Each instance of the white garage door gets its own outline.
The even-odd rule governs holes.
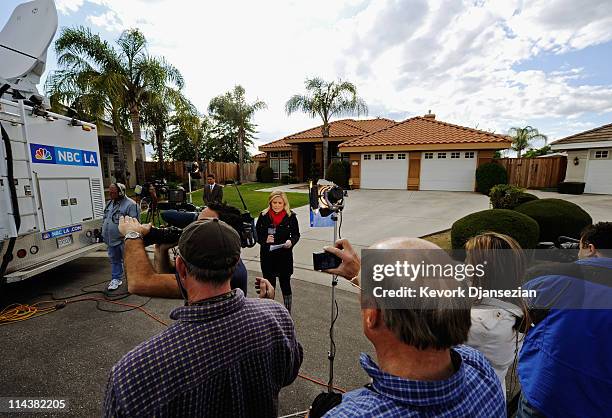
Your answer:
[[[591,159],[587,162],[585,181],[585,193],[604,194],[612,194],[612,150],[593,150],[591,153]]]
[[[362,154],[361,161],[361,182],[360,187],[364,189],[399,189],[406,190],[408,177],[408,153],[371,153],[367,154]]]
[[[473,191],[475,184],[475,175],[477,156],[477,151],[441,151],[423,152],[421,157],[420,190],[466,191]]]

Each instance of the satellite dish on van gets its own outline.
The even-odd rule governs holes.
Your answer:
[[[15,89],[26,92],[38,93],[36,86],[45,69],[47,50],[57,30],[58,24],[58,17],[56,8],[53,0],[34,0],[17,6],[6,24],[0,33],[0,79],[6,79]]]

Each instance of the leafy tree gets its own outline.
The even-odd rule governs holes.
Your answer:
[[[551,148],[548,144],[543,147],[538,149],[529,149],[529,150],[525,152],[524,157],[527,158],[532,158],[544,155],[551,153]]]
[[[141,113],[143,124],[151,129],[153,138],[150,142],[154,149],[156,158],[159,164],[158,170],[161,176],[164,177],[164,154],[168,152],[168,144],[165,137],[169,126],[175,114],[180,115],[184,108],[190,107],[191,105],[179,90],[173,88],[168,86],[163,86],[161,90],[157,92],[151,92],[143,106]]]
[[[522,128],[518,127],[512,127],[509,132],[509,133],[513,140],[512,147],[513,150],[517,151],[517,157],[521,158],[522,151],[526,149],[530,145],[533,140],[542,139],[546,142],[547,140],[547,136],[542,134],[535,128],[531,126],[526,126]]]
[[[312,118],[319,116],[323,123],[322,127],[323,147],[323,176],[325,179],[328,163],[328,152],[329,124],[332,118],[336,116],[358,114],[356,115],[367,114],[367,106],[363,99],[358,96],[356,86],[352,83],[340,80],[329,82],[323,80],[320,78],[316,77],[305,80],[305,84],[306,94],[299,94],[293,95],[285,104],[286,111],[289,115],[295,112],[300,111],[310,115]]]
[[[162,90],[165,86],[170,85],[180,89],[183,85],[183,78],[177,69],[162,58],[154,57],[148,54],[146,49],[147,43],[145,36],[137,29],[131,29],[123,32],[116,42],[118,48],[115,48],[85,27],[64,28],[55,44],[60,70],[53,75],[51,83],[58,90],[80,92],[82,87],[86,87],[85,92],[95,96],[95,86],[104,85],[105,89],[100,91],[100,95],[106,95],[117,111],[126,112],[129,116],[133,139],[137,146],[136,166],[137,181],[141,183],[144,179],[144,159],[141,132],[142,108],[152,95]]]
[[[255,126],[251,121],[256,111],[266,108],[266,104],[262,101],[257,100],[251,103],[246,101],[245,90],[242,86],[236,85],[233,90],[212,99],[209,105],[209,112],[214,122],[213,137],[217,139],[213,143],[217,149],[222,146],[227,142],[231,143],[234,142],[233,138],[237,138],[239,179],[241,183],[244,178],[243,167],[245,156],[246,144],[255,132]],[[228,151],[223,148],[223,152]]]

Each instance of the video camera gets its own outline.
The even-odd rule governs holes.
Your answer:
[[[184,228],[193,222],[197,220],[198,216],[202,209],[194,206],[194,211],[181,210],[177,212],[182,215],[178,218],[168,215],[167,212],[162,212],[161,217],[169,226],[163,227],[151,227],[150,231],[144,238],[144,245],[147,246],[153,244],[173,244],[178,242]],[[227,220],[229,225],[233,227],[238,233],[241,239],[241,246],[244,248],[251,248],[256,245],[257,239],[255,225],[255,220],[247,210],[246,212],[241,212],[233,222],[228,219],[224,219],[224,215],[220,214],[221,220]],[[237,212],[241,210],[236,208]]]

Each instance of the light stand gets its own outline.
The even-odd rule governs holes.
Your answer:
[[[338,283],[338,276],[333,274],[332,279],[331,302],[331,311],[330,334],[330,348],[328,352],[328,356],[330,369],[329,370],[328,393],[333,393],[334,364],[335,354],[336,349],[334,339],[334,328],[337,312],[337,304],[335,296],[335,290]],[[336,212],[334,212],[330,215],[334,224],[333,243],[334,246],[337,239],[338,227],[338,217]]]

